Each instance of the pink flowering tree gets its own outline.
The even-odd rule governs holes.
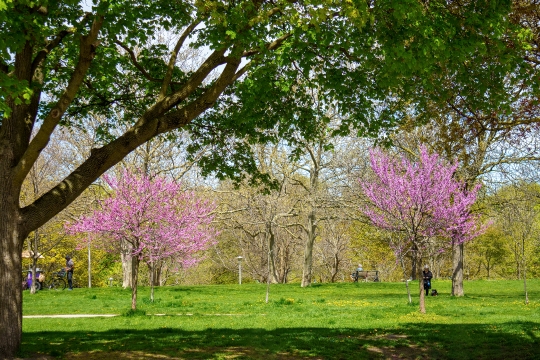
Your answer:
[[[398,234],[391,242],[398,259],[402,259],[404,254],[410,253],[415,263],[420,264],[434,240],[437,240],[439,251],[443,251],[452,244],[462,243],[479,235],[484,229],[479,226],[478,219],[470,210],[475,201],[480,185],[467,192],[463,183],[456,180],[454,176],[458,163],[450,164],[445,162],[436,154],[429,154],[425,147],[421,147],[418,162],[412,162],[405,157],[394,158],[378,149],[370,151],[371,167],[374,173],[374,179],[361,185],[369,203],[361,210],[375,226]],[[423,281],[419,281],[420,285],[420,311],[425,314],[425,309]],[[418,278],[421,279],[421,267],[418,267]]]
[[[81,217],[76,223],[66,225],[68,232],[98,235],[108,240],[102,244],[105,250],[119,252],[128,248],[132,259],[132,310],[136,309],[138,273],[139,264],[141,260],[149,263],[152,275],[155,262],[171,257],[182,267],[194,266],[200,259],[199,253],[214,244],[217,233],[211,226],[213,218],[212,211],[216,208],[213,203],[199,199],[194,192],[182,190],[180,184],[159,177],[152,179],[146,176],[139,176],[126,171],[118,178],[104,176],[105,181],[113,191],[112,196],[100,202],[100,210],[96,210],[92,215]],[[151,281],[152,287],[151,295],[153,300],[153,281]],[[126,248],[125,243],[131,245]]]

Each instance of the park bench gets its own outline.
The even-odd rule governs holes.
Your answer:
[[[370,281],[375,282],[380,282],[378,274],[380,272],[376,270],[364,270],[362,271],[354,271],[351,275],[351,279],[355,282],[362,281],[366,282]]]

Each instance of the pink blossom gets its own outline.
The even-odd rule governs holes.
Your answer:
[[[448,164],[440,159],[437,154],[428,154],[426,148],[422,146],[419,161],[415,163],[402,156],[400,159],[393,158],[379,150],[372,150],[370,154],[371,167],[375,176],[373,181],[363,183],[362,188],[370,203],[360,210],[369,218],[373,224],[383,229],[404,234],[402,244],[392,246],[398,256],[413,246],[422,254],[428,239],[443,238],[458,244],[471,239],[483,232],[485,228],[478,226],[478,216],[471,213],[471,207],[475,201],[480,184],[467,192],[463,183],[455,179],[454,175],[458,164]]]
[[[119,179],[105,175],[104,179],[113,191],[112,196],[100,202],[100,209],[89,216],[83,216],[75,223],[66,225],[69,233],[88,233],[102,236],[109,241],[102,244],[108,251],[119,251],[121,242],[126,241],[132,245],[132,255],[151,264],[161,259],[173,257],[183,268],[195,265],[201,259],[197,254],[214,244],[218,232],[210,226],[213,219],[211,213],[216,206],[211,202],[198,198],[194,192],[182,190],[180,184],[158,177],[152,180],[146,176],[137,176],[125,170]]]

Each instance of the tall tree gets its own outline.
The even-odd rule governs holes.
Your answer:
[[[444,0],[418,1],[333,2],[325,0],[287,1],[170,1],[94,0],[90,8],[84,0],[0,1],[0,113],[0,274],[0,352],[0,356],[13,356],[20,344],[22,331],[21,255],[23,241],[30,232],[38,228],[71,203],[95,180],[137,147],[156,136],[189,126],[194,140],[191,150],[212,145],[214,151],[199,163],[207,173],[216,172],[219,177],[242,177],[251,172],[255,182],[266,179],[265,174],[257,174],[255,163],[244,143],[235,141],[234,137],[256,142],[288,137],[299,128],[310,134],[313,117],[304,116],[306,102],[302,88],[308,81],[331,101],[339,101],[341,109],[349,118],[340,130],[347,133],[353,127],[365,133],[373,133],[396,120],[391,115],[377,120],[375,112],[396,105],[393,100],[405,96],[410,88],[401,86],[404,79],[426,81],[453,59],[466,59],[489,41],[510,49],[520,50],[519,40],[507,47],[508,39],[516,39],[519,34],[507,25],[510,2],[475,1],[461,5]],[[19,201],[22,183],[58,126],[84,126],[84,118],[101,114],[104,120],[99,129],[99,145],[63,180],[31,204],[21,207]],[[189,47],[206,49],[207,57],[190,71],[183,71],[178,65],[179,54]],[[164,30],[172,32],[178,40],[170,46],[157,35]],[[118,136],[111,130],[126,124],[127,130]]]
[[[454,63],[441,66],[440,71],[431,73],[432,78],[424,83],[409,83],[411,94],[409,100],[413,110],[406,113],[395,143],[401,150],[410,150],[419,141],[450,161],[457,158],[461,165],[456,174],[471,189],[481,179],[485,181],[488,173],[521,163],[540,160],[537,150],[540,126],[539,78],[540,62],[540,8],[538,0],[513,0],[509,20],[521,28],[519,37],[523,40],[522,59],[511,56],[516,42],[508,37],[504,42],[507,46],[500,46],[490,40],[466,58],[456,57]],[[453,254],[452,296],[464,296],[463,280],[464,244],[455,244]],[[428,123],[422,129],[411,134],[411,127],[421,123]],[[478,2],[452,3],[450,6],[476,6]],[[465,77],[471,80],[467,86],[461,81]],[[471,27],[478,20],[465,20]],[[446,84],[435,88],[434,83]]]
[[[198,199],[193,192],[182,191],[180,185],[159,177],[152,180],[146,175],[137,176],[125,171],[119,180],[105,175],[105,180],[114,192],[111,197],[101,202],[101,209],[94,212],[91,216],[83,217],[77,222],[68,226],[69,232],[97,234],[114,242],[103,241],[101,246],[119,252],[126,251],[125,242],[131,245],[128,249],[132,259],[132,311],[136,308],[139,261],[143,260],[147,262],[152,270],[155,263],[160,260],[173,257],[181,267],[189,267],[198,262],[196,254],[214,244],[216,233],[209,225],[213,218],[210,214],[214,207],[209,203]],[[151,282],[153,299],[153,282]]]
[[[411,252],[419,264],[425,257],[432,241],[438,237],[446,238],[452,243],[456,241],[461,243],[474,237],[479,233],[476,217],[471,214],[469,210],[475,200],[479,186],[468,192],[462,183],[453,178],[458,164],[449,165],[442,161],[437,154],[430,155],[424,147],[420,149],[419,162],[411,162],[405,157],[393,158],[379,150],[374,150],[371,155],[371,164],[375,177],[374,181],[363,183],[363,190],[371,202],[363,211],[376,226],[402,234],[400,243],[393,244],[398,259],[403,253]],[[419,281],[420,293],[420,312],[425,313],[423,281]],[[448,245],[442,242],[437,248],[443,249]],[[419,266],[418,274],[421,279]]]

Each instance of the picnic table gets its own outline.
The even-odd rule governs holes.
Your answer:
[[[378,274],[380,272],[376,270],[364,270],[362,271],[355,271],[351,274],[351,278],[353,282],[357,282],[360,280],[366,282],[370,281],[375,282],[380,282]]]

